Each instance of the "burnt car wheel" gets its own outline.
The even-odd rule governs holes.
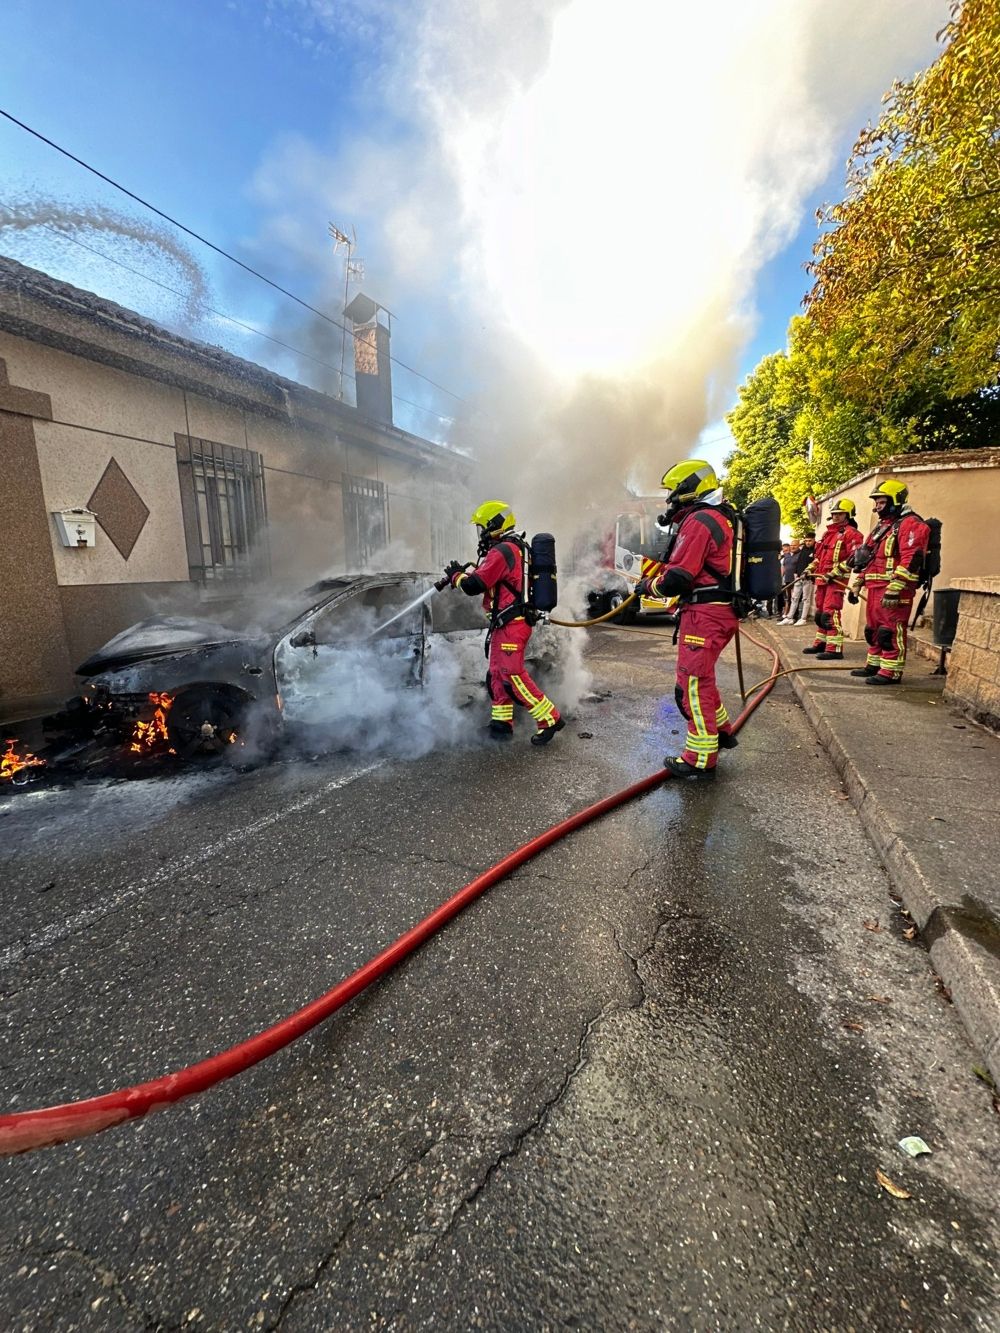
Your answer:
[[[167,725],[170,742],[180,757],[208,756],[233,753],[242,742],[247,718],[247,700],[221,691],[205,689],[185,691],[176,697],[168,715]]]

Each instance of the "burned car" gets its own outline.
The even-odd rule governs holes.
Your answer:
[[[76,669],[83,689],[74,706],[77,726],[115,736],[136,753],[164,751],[181,756],[226,752],[230,747],[266,753],[282,733],[306,730],[333,746],[373,748],[390,736],[419,753],[435,733],[455,725],[456,707],[480,699],[485,672],[485,619],[478,604],[454,593],[433,594],[431,573],[347,575],[324,580],[295,595],[281,594],[233,605],[210,620],[168,615],[145,620],[115,636]],[[534,659],[542,671],[560,655],[556,630],[540,626]]]

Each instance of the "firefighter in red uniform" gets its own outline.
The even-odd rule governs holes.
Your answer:
[[[738,628],[738,617],[733,606],[734,523],[731,510],[713,495],[719,487],[712,465],[700,460],[685,460],[664,473],[661,484],[668,492],[667,510],[660,523],[678,522],[675,540],[661,569],[650,578],[641,580],[636,592],[680,599],[675,698],[689,726],[682,755],[665,757],[664,766],[674,778],[702,781],[714,780],[719,748],[733,748],[738,744],[717,687],[715,672],[717,659]]]
[[[444,570],[452,586],[472,596],[482,595],[484,609],[491,619],[487,637],[488,667],[487,681],[492,704],[489,734],[496,739],[510,739],[513,734],[514,703],[527,708],[537,727],[530,743],[538,747],[548,744],[565,725],[558,710],[525,670],[524,654],[533,629],[527,618],[524,541],[515,531],[515,517],[505,502],[489,501],[479,505],[469,521],[476,525],[480,535],[478,564],[471,570],[454,560]]]
[[[815,579],[815,622],[818,630],[813,645],[802,650],[806,654],[817,654],[820,661],[843,659],[843,632],[841,612],[850,576],[850,558],[863,541],[854,518],[856,508],[853,501],[843,498],[834,503],[829,514],[829,525],[817,544],[814,559],[804,572]]]
[[[905,662],[907,625],[912,604],[920,579],[930,539],[930,527],[907,506],[908,490],[903,482],[890,478],[880,483],[871,494],[877,519],[876,527],[855,553],[852,560],[854,570],[862,573],[867,599],[865,636],[868,647],[867,665],[850,673],[865,678],[867,685],[890,685],[900,682]]]

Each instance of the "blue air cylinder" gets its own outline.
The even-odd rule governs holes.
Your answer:
[[[780,535],[780,506],[775,498],[767,496],[750,504],[743,513],[743,537],[741,590],[753,600],[766,600],[777,596],[781,586],[780,561],[781,542]]]
[[[538,611],[549,612],[555,609],[558,600],[555,537],[549,533],[538,533],[532,539],[530,546],[530,577],[529,602]]]

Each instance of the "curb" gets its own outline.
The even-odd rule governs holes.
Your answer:
[[[1000,1087],[1000,966],[991,959],[988,947],[978,946],[968,938],[968,922],[955,908],[942,901],[937,885],[929,879],[903,840],[893,831],[886,808],[864,778],[804,682],[794,673],[786,678],[816,734],[829,755],[865,831],[881,859],[893,887],[917,925],[924,942],[928,945],[932,966],[949,991],[970,1038],[982,1056],[996,1084]],[[794,666],[782,642],[769,633],[784,667]]]

